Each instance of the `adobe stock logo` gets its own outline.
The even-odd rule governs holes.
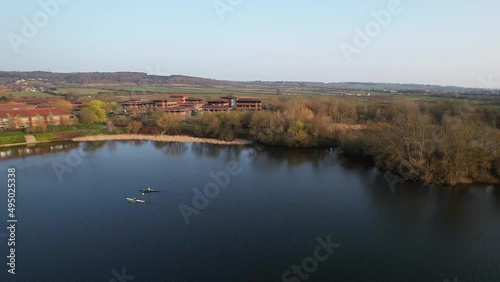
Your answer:
[[[12,32],[8,33],[8,38],[11,45],[15,53],[18,54],[19,52],[19,47],[23,44],[28,44],[30,40],[34,38],[38,34],[39,30],[45,27],[49,23],[50,19],[55,17],[60,11],[62,5],[68,4],[71,0],[43,0],[38,2],[41,9],[32,15],[31,20],[24,16],[21,20],[23,24],[21,30],[20,34]]]
[[[313,256],[305,258],[300,265],[293,265],[290,270],[286,270],[282,275],[282,282],[298,282],[307,280],[313,272],[314,273],[318,268],[320,263],[328,260],[333,253],[334,253],[334,249],[338,249],[341,245],[336,243],[332,243],[330,234],[328,235],[325,242],[325,240],[319,236],[316,240],[318,245],[313,252]]]
[[[220,21],[224,21],[225,17],[223,16],[228,12],[232,12],[245,0],[214,0],[212,4],[216,12],[219,17]]]
[[[483,88],[490,89],[500,89],[500,81],[495,80],[492,73],[487,76],[479,76],[478,79],[480,83],[481,84],[477,87]]]
[[[110,272],[112,273],[114,277],[109,281],[111,282],[120,282],[133,281],[136,277],[131,275],[127,275],[126,273],[126,269],[124,266],[121,270],[121,273],[114,269]]]
[[[352,57],[356,54],[358,55],[371,44],[372,40],[379,36],[382,33],[383,29],[388,27],[392,23],[393,17],[400,14],[403,12],[404,8],[399,0],[391,0],[387,5],[386,9],[381,10],[377,12],[373,11],[371,13],[373,20],[366,23],[363,29],[359,27],[355,27],[355,33],[352,44],[343,41],[339,46],[345,58],[349,64],[353,61]]]
[[[193,189],[193,193],[194,195],[192,201],[193,206],[192,207],[182,202],[178,207],[181,214],[187,226],[191,223],[190,217],[193,215],[199,215],[201,211],[205,209],[209,205],[211,200],[215,199],[220,194],[221,190],[229,186],[232,177],[238,176],[243,170],[238,161],[231,161],[226,164],[226,169],[215,173],[212,170],[209,174],[213,181],[206,184],[204,187],[203,192],[196,188]]]

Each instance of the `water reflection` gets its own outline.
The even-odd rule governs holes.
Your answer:
[[[199,157],[207,156],[206,157],[216,158],[220,155],[221,151],[221,146],[212,144],[197,143],[193,143],[191,146],[191,152],[195,155]]]
[[[136,140],[132,141],[133,146],[136,147],[140,147],[144,145],[147,141],[139,140]]]
[[[188,149],[188,147],[186,143],[168,142],[153,142],[153,146],[164,154],[168,156],[176,156],[184,154]]]
[[[481,219],[483,214],[492,208],[500,212],[500,193],[498,187],[490,186],[491,192],[487,191],[486,187],[455,187],[431,186],[409,181],[394,183],[392,188],[388,183],[382,171],[371,176],[362,172],[358,172],[363,181],[366,192],[372,199],[372,201],[377,207],[376,211],[381,214],[377,217],[382,221],[388,221],[392,225],[404,225],[410,230],[439,230],[444,234],[454,234],[468,231],[475,222]],[[495,199],[493,206],[487,204],[492,194]]]
[[[81,144],[81,148],[83,152],[88,153],[94,153],[100,149],[102,149],[107,145],[107,141],[92,141],[90,142],[82,142]]]
[[[107,142],[107,149],[111,152],[115,152],[117,148],[117,143],[115,142]]]
[[[500,188],[499,186],[495,187],[494,186],[490,186],[490,189],[492,189],[492,194],[494,198],[496,201],[496,205],[499,211],[500,211]]]
[[[62,248],[71,247],[85,255],[85,259],[99,259],[98,264],[111,267],[116,258],[108,256],[130,240],[138,241],[146,237],[145,245],[131,253],[127,251],[116,255],[140,269],[157,268],[165,261],[173,262],[176,270],[190,266],[175,264],[183,254],[188,258],[198,256],[200,245],[208,256],[203,261],[213,261],[221,265],[228,264],[227,257],[251,256],[249,262],[291,257],[291,263],[261,272],[282,273],[283,269],[310,254],[309,243],[319,234],[330,234],[342,244],[342,249],[330,260],[332,267],[324,267],[319,273],[332,277],[341,272],[339,281],[367,281],[384,271],[392,274],[382,281],[408,281],[422,273],[422,281],[440,281],[426,278],[459,275],[479,269],[482,261],[498,262],[499,249],[495,243],[498,239],[500,208],[500,189],[492,186],[487,189],[473,187],[458,189],[431,187],[412,182],[398,183],[391,190],[383,174],[364,163],[340,158],[331,150],[297,150],[284,148],[160,142],[116,141],[56,144],[0,150],[6,156],[28,154],[82,150],[99,153],[83,160],[64,176],[64,183],[56,180],[51,164],[55,161],[68,166],[65,154],[48,158],[32,158],[24,168],[26,195],[23,199],[27,237],[23,242],[33,249],[41,245],[39,253],[49,252],[62,241],[69,240]],[[178,209],[179,203],[192,203],[192,189],[211,181],[204,169],[218,166],[226,160],[241,160],[245,162],[241,174],[234,178],[230,189],[221,190],[220,196],[212,201],[191,226],[187,227]],[[24,255],[23,260],[41,274],[47,267],[51,272],[60,270],[60,263]],[[155,195],[144,195],[147,204],[140,206],[127,204],[124,197],[139,196],[139,189],[148,186],[163,191]],[[55,233],[50,242],[40,241],[36,234],[41,229],[47,235],[54,228],[71,231]],[[360,268],[366,275],[366,279],[350,279]],[[297,247],[304,245],[307,252],[298,255]],[[88,251],[88,244],[99,244],[94,250]],[[75,271],[68,271],[63,278],[72,277]],[[219,230],[227,230],[227,237],[221,237]],[[266,246],[269,258],[258,246]],[[143,271],[141,278],[155,272]],[[162,280],[153,275],[148,281]],[[220,250],[220,256],[208,250]],[[489,274],[496,274],[495,269],[490,267]],[[489,281],[500,281],[496,279],[474,279]],[[150,257],[147,263],[139,258]],[[459,272],[461,266],[471,267]],[[159,245],[166,248],[157,252]],[[251,274],[254,269],[243,269]],[[55,217],[62,209],[63,215]],[[71,269],[81,269],[80,264]],[[61,248],[58,253],[68,252]],[[128,235],[123,237],[124,229]],[[219,279],[233,281],[238,279]]]
[[[275,168],[279,166],[285,166],[289,168],[298,167],[305,165],[311,165],[316,170],[328,166],[335,166],[337,158],[336,154],[326,149],[308,149],[306,150],[275,147],[268,147],[255,149],[255,154],[254,167],[257,169],[268,169]]]
[[[23,158],[30,156],[50,154],[55,154],[61,152],[68,152],[79,147],[79,143],[75,143],[71,142],[72,143],[50,143],[52,144],[44,143],[38,144],[34,146],[30,146],[10,147],[0,148],[0,159],[4,159]]]

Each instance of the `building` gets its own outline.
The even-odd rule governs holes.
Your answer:
[[[222,107],[226,107],[230,108],[230,104],[228,100],[224,100],[222,99],[220,100],[211,100],[207,101],[207,105],[212,106]]]
[[[27,109],[32,108],[32,107],[25,105],[27,104],[21,103],[13,103],[11,104],[0,104],[0,111],[9,110],[16,110]]]
[[[200,98],[194,97],[189,97],[185,99],[185,103],[194,104],[204,104],[204,100]]]
[[[238,98],[238,97],[230,95],[228,96],[221,97],[221,99],[226,101],[228,102],[231,109],[235,110],[236,108],[236,102]]]
[[[238,98],[236,101],[236,109],[239,110],[246,110],[259,111],[263,109],[263,105],[261,100],[256,99],[252,98]]]
[[[73,123],[75,120],[75,116],[69,112],[63,110],[59,110],[55,108],[42,108],[38,109],[30,109],[10,110],[6,110],[0,111],[0,129],[8,129],[29,128],[34,126],[38,122],[42,121],[47,124],[52,123],[55,125],[60,125],[66,122],[69,124]]]
[[[149,101],[139,100],[131,100],[121,104],[125,112],[129,112],[134,110],[138,110],[149,109],[154,107],[154,103]]]
[[[155,100],[153,101],[153,105],[154,109],[164,109],[174,107],[178,105],[178,104],[177,100],[172,99],[168,99],[166,100]]]
[[[182,107],[171,107],[173,108],[168,108],[162,111],[167,113],[174,114],[184,117],[191,116],[192,114],[192,110],[188,108]]]
[[[83,105],[83,102],[79,100],[66,100],[69,101],[73,106],[73,111],[80,111]]]
[[[45,105],[52,101],[56,100],[57,99],[47,98],[19,98],[17,99],[13,99],[14,102],[19,103],[25,104],[29,107],[27,108],[34,108],[39,106],[40,105]]]
[[[188,97],[184,95],[171,95],[170,98],[175,99],[176,99],[178,104],[181,104],[186,102],[186,100]]]
[[[179,105],[178,106],[180,107],[190,109],[197,110],[201,109],[204,105],[205,104],[196,103],[198,104],[184,103]]]
[[[205,112],[225,112],[233,110],[231,108],[227,106],[212,105],[206,104],[208,105],[203,105],[200,109],[200,111]]]

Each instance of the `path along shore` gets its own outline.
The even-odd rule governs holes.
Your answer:
[[[201,138],[186,136],[151,135],[118,134],[120,135],[103,135],[87,136],[74,138],[71,140],[76,142],[97,141],[123,141],[132,140],[130,141],[139,140],[147,141],[170,142],[202,143],[224,145],[245,145],[252,144],[250,140],[237,139],[233,141],[224,141],[215,139],[205,138]]]

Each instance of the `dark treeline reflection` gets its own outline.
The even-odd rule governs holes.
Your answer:
[[[310,164],[315,167],[319,167],[321,162],[329,157],[325,150],[302,150],[283,148],[269,148],[263,152],[269,162],[274,163],[284,163],[291,167],[298,166],[305,164]]]
[[[241,154],[245,149],[251,147],[243,146],[227,146],[214,144],[198,143],[190,143],[191,151],[195,156],[202,157],[217,158],[221,157],[227,161],[234,160],[238,160]]]
[[[186,143],[170,142],[153,142],[153,146],[164,154],[168,156],[176,156],[184,154],[188,149],[188,145]]]
[[[81,143],[81,148],[84,152],[89,153],[94,153],[100,149],[102,149],[109,143],[106,141],[92,141],[90,142],[85,142]]]
[[[341,165],[345,170],[354,171],[370,169],[373,167],[370,163],[362,160],[355,160],[346,158],[338,155],[337,151],[332,149],[303,149],[280,147],[268,147],[263,146],[259,147],[255,147],[253,151],[256,155],[255,159],[256,167],[272,167],[278,165],[285,165],[288,167],[298,167],[304,165],[309,165],[315,169],[318,170],[327,166],[334,167]]]
[[[371,196],[376,204],[379,219],[391,225],[398,226],[404,225],[410,233],[419,230],[440,230],[445,233],[456,233],[468,231],[484,214],[488,214],[490,209],[496,210],[500,217],[500,187],[496,186],[480,187],[447,187],[432,185],[425,185],[411,181],[399,182],[389,185],[383,172],[373,173],[371,177],[362,177],[367,194]]]

